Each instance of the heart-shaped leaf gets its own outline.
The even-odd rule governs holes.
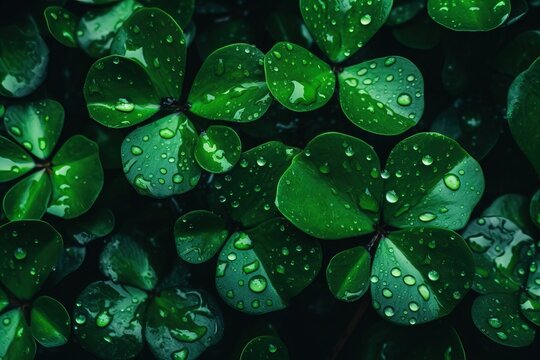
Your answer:
[[[274,203],[276,196],[276,189],[279,179],[290,164],[293,157],[298,153],[298,149],[284,145],[280,142],[272,141],[263,144],[242,153],[239,165],[235,167],[227,174],[215,176],[210,196],[215,206],[230,216],[235,221],[239,222],[245,227],[251,227],[279,215]]]
[[[6,215],[10,220],[33,219],[40,219],[47,210],[52,191],[51,182],[50,178],[45,169],[42,169],[21,180],[15,185],[5,194],[3,202],[3,208]]]
[[[251,314],[262,314],[286,308],[290,299],[299,293],[313,281],[320,269],[322,261],[322,252],[319,243],[295,228],[283,219],[277,218],[265,222],[250,230],[235,232],[227,241],[219,255],[216,272],[216,287],[223,300],[232,307],[240,311]]]
[[[41,296],[32,303],[31,318],[31,332],[35,339],[43,346],[47,348],[61,346],[67,343],[70,335],[71,321],[68,313],[62,304],[53,298],[46,296]]]
[[[379,159],[373,148],[361,140],[350,136],[338,133],[325,133],[316,137],[307,144],[305,150],[293,159],[291,165],[284,173],[279,182],[276,197],[276,204],[281,213],[296,226],[310,235],[324,239],[340,239],[372,232],[378,220],[383,187],[380,171]]]
[[[146,6],[159,8],[165,11],[174,18],[174,19],[182,29],[186,29],[192,17],[194,10],[195,4],[195,0],[182,0],[178,1],[162,0],[139,0],[142,4]]]
[[[382,26],[389,16],[392,6],[392,0],[354,1],[343,2],[339,1],[300,0],[300,9],[306,25],[319,46],[326,54],[332,62],[341,62],[354,54],[360,48],[365,45]]]
[[[265,335],[261,336],[258,336],[250,340],[243,348],[239,360],[289,360],[289,355],[287,347],[279,337],[270,335]]]
[[[135,60],[115,55],[111,55],[96,61],[89,70],[84,87],[84,95],[90,115],[94,120],[107,127],[118,128],[128,127],[139,123],[149,118],[160,110],[160,98],[147,72]]]
[[[371,259],[369,252],[362,246],[358,246],[353,248],[342,251],[332,257],[326,270],[326,277],[329,288],[332,293],[337,299],[348,302],[355,301],[362,297],[369,287]]]
[[[272,98],[266,84],[263,64],[264,54],[258,49],[251,45],[239,43],[226,46],[215,51],[207,57],[197,74],[189,94],[188,101],[191,105],[190,111],[202,117],[215,120],[223,120],[239,122],[247,122],[256,120],[264,115],[272,102]]]
[[[0,227],[0,249],[2,249],[2,256],[0,260],[0,282],[14,295],[21,300],[29,300],[40,288],[58,261],[62,253],[63,243],[61,235],[47,223],[36,220],[23,220],[8,223]]]
[[[484,190],[484,179],[480,165],[452,139],[436,133],[420,133],[407,138],[394,147],[388,158],[385,171],[389,175],[385,182],[385,192],[384,219],[387,224],[400,228],[418,226],[440,227],[454,230],[463,228],[467,224],[470,214],[480,199]]]
[[[140,194],[161,198],[183,193],[190,190],[196,186],[199,180],[201,171],[195,160],[193,152],[197,142],[197,133],[192,123],[184,114],[176,113],[167,116],[133,131],[127,136],[122,144],[121,152],[124,172],[128,180]]]
[[[6,182],[18,178],[34,168],[35,164],[31,157],[20,147],[10,140],[0,135],[0,182]]]
[[[510,14],[511,8],[511,0],[428,0],[428,12],[433,20],[443,26],[455,31],[488,31],[496,28],[503,24]]]
[[[177,219],[174,228],[174,235],[176,243],[177,254],[185,261],[193,264],[197,264],[205,262],[211,259],[219,250],[227,238],[228,232],[226,225],[223,219],[211,212],[204,210],[195,210],[183,215]]]
[[[86,350],[101,358],[108,359],[129,359],[134,357],[142,350],[144,342],[143,337],[144,315],[146,308],[147,294],[139,289],[128,286],[119,285],[109,281],[100,281],[89,284],[77,298],[73,314],[74,323],[73,332],[79,344]]]
[[[533,234],[535,229],[530,217],[529,210],[530,203],[528,198],[519,194],[505,194],[496,198],[491,204],[491,205],[482,212],[482,217],[500,217],[505,218],[516,224],[518,228],[525,232],[527,234]]]
[[[76,35],[78,19],[72,12],[60,6],[49,6],[44,11],[44,15],[50,34],[58,41],[62,44],[69,47],[77,47],[77,33]]]
[[[493,341],[503,345],[515,347],[522,347],[530,344],[534,341],[535,331],[528,323],[519,312],[519,303],[515,294],[488,294],[477,297],[472,306],[472,319],[477,328],[486,336]]]
[[[356,125],[367,131],[384,135],[395,135],[403,132],[415,125],[420,119],[424,110],[424,84],[422,74],[414,64],[405,58],[397,56],[379,58],[345,68],[338,76],[340,104],[347,118]]]
[[[33,360],[36,352],[36,345],[31,332],[25,320],[24,315],[21,309],[14,309],[5,313],[0,316],[0,322],[3,326],[0,326],[0,358],[9,360],[13,359],[22,360]]]
[[[300,112],[315,110],[323,106],[331,99],[335,89],[335,76],[329,65],[302,47],[288,42],[279,42],[265,55],[264,64],[267,84],[270,91],[277,101],[290,110]]]
[[[166,289],[151,301],[148,307],[146,319],[145,336],[151,350],[158,359],[196,359],[207,348],[219,342],[223,335],[224,327],[221,313],[210,297],[201,291],[177,289]]]
[[[535,170],[540,173],[540,131],[530,131],[538,126],[537,117],[533,115],[540,109],[540,93],[538,89],[540,86],[540,60],[537,59],[528,69],[517,76],[511,84],[508,94],[507,116],[511,132],[516,142],[532,164]]]
[[[89,55],[96,58],[108,55],[112,42],[117,30],[121,27],[124,21],[128,19],[136,8],[141,7],[136,0],[123,0],[111,6],[100,7],[86,12],[79,21],[77,28],[77,40],[80,47]]]
[[[534,240],[519,229],[514,223],[507,219],[499,217],[482,217],[470,223],[464,231],[463,236],[473,252],[476,266],[476,271],[473,288],[477,292],[484,294],[497,292],[502,293],[512,293],[520,289],[527,279],[527,270],[534,255]]]
[[[52,197],[47,212],[54,215],[68,219],[74,218],[80,216],[91,208],[101,191],[104,181],[104,175],[99,156],[99,150],[96,143],[81,135],[75,135],[67,140],[52,159],[51,184],[52,182]]]
[[[28,95],[37,89],[45,79],[49,56],[49,52],[45,43],[41,37],[37,26],[33,19],[29,17],[23,17],[14,23],[4,22],[0,27],[0,58],[2,58],[0,65],[0,95],[8,97],[23,97]]]
[[[4,121],[6,128],[11,136],[28,151],[40,159],[45,159],[49,157],[56,145],[64,123],[64,110],[61,104],[53,100],[45,99],[46,100],[27,102],[13,105],[8,108],[4,116]]]
[[[529,211],[530,217],[535,225],[540,228],[540,190],[538,190],[533,196],[530,203]]]
[[[152,251],[151,245],[143,238],[139,238],[124,234],[118,234],[111,237],[109,241],[101,253],[99,261],[101,272],[107,277],[116,283],[128,284],[144,290],[151,290],[156,286],[162,267],[155,251]]]
[[[180,97],[184,75],[186,52],[186,43],[182,30],[171,16],[157,8],[142,8],[134,12],[118,31],[110,49],[112,53],[124,56],[138,62],[147,72],[155,88],[159,98],[171,97],[176,99]]]
[[[373,261],[371,281],[371,293],[375,310],[386,319],[394,323],[402,325],[412,325],[425,323],[449,314],[469,290],[472,284],[474,273],[474,260],[471,252],[462,238],[452,231],[443,229],[414,228],[384,234],[379,244]]]
[[[241,152],[241,140],[237,133],[230,127],[218,125],[208,127],[207,130],[201,133],[194,151],[194,155],[197,162],[204,170],[214,173],[223,173],[229,171],[233,168],[240,158]]]

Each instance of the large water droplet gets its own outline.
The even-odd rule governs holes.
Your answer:
[[[461,184],[460,181],[459,177],[454,174],[450,173],[444,176],[444,182],[445,186],[451,190],[455,191],[459,189]]]
[[[119,98],[115,106],[115,109],[121,112],[130,112],[134,110],[135,106],[133,102],[130,99],[126,98]]]

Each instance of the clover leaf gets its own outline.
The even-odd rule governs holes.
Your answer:
[[[243,348],[239,360],[289,360],[289,354],[286,346],[279,337],[272,335],[260,335],[248,341]]]
[[[326,270],[326,277],[329,288],[333,295],[337,298],[344,301],[354,301],[362,297],[369,287],[370,283],[370,273],[371,257],[368,251],[363,246],[358,246],[338,253],[331,259]]]
[[[510,0],[491,0],[487,1],[471,0],[464,1],[448,0],[428,0],[427,8],[430,16],[434,21],[452,30],[459,31],[487,31],[492,30],[500,26],[506,21],[510,14],[511,8],[511,4]]]
[[[76,33],[77,25],[77,20],[75,15],[70,11],[60,6],[49,6],[44,11],[44,15],[49,31],[54,38],[62,44],[69,47],[77,47],[77,37]]]

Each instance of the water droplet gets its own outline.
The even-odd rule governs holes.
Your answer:
[[[411,286],[415,284],[416,283],[416,279],[411,275],[405,275],[403,278],[403,282],[407,285]]]
[[[20,247],[17,247],[14,251],[14,257],[18,260],[22,260],[26,258],[27,254],[26,250]]]
[[[175,136],[175,132],[172,130],[168,128],[164,128],[159,130],[159,134],[162,138],[166,139],[170,139],[174,137]]]
[[[426,285],[422,284],[423,285],[418,286],[418,291],[422,298],[426,301],[428,301],[430,298],[430,292]]]
[[[96,324],[97,326],[102,328],[108,326],[111,322],[112,318],[110,314],[109,315],[107,311],[101,311],[96,318]]]
[[[132,154],[138,156],[136,155],[141,155],[143,152],[142,148],[141,148],[137,146],[133,145],[132,147],[131,145],[131,152]]]
[[[499,339],[504,341],[508,339],[508,338],[507,334],[501,331],[500,331],[496,333],[496,335]]]
[[[371,15],[367,14],[366,14],[362,16],[360,20],[360,23],[365,26],[369,25],[372,21],[372,19]]]
[[[444,182],[445,186],[451,190],[455,191],[459,189],[461,184],[460,181],[459,177],[454,174],[450,173],[444,176]]]
[[[133,102],[130,99],[126,98],[119,98],[115,106],[115,109],[121,112],[130,112],[134,110],[135,106]]]
[[[394,267],[391,271],[391,275],[395,277],[400,277],[401,275],[402,274],[400,269],[396,267]]]
[[[187,360],[189,356],[189,350],[186,348],[182,348],[181,350],[177,351],[172,354],[172,359],[175,360]]]
[[[496,329],[498,329],[502,327],[502,322],[499,318],[495,317],[490,317],[488,320],[489,325],[493,328]]]
[[[401,106],[408,106],[412,103],[412,99],[410,95],[405,93],[401,93],[397,98],[397,103]]]
[[[86,322],[86,318],[85,315],[81,314],[80,314],[75,317],[75,322],[80,325],[84,324]]]
[[[12,126],[11,128],[10,126],[10,131],[13,135],[17,136],[21,136],[22,134],[22,132],[20,128],[16,126]]]
[[[395,313],[393,308],[390,306],[388,306],[384,308],[384,315],[388,317],[393,317]]]
[[[249,286],[250,290],[256,293],[260,293],[264,291],[266,289],[267,285],[267,279],[260,275],[256,275],[249,280]]]
[[[427,212],[422,214],[418,217],[420,221],[425,222],[429,222],[433,220],[437,217],[436,215],[430,212]]]
[[[167,43],[172,43],[174,41],[173,36],[169,34],[170,35],[165,36],[167,37],[165,38]]]
[[[417,302],[411,301],[408,305],[409,309],[414,312],[417,312],[419,310],[419,306]]]
[[[400,199],[394,190],[390,190],[389,192],[388,190],[385,197],[387,202],[391,203],[395,203]]]
[[[422,157],[422,163],[427,166],[429,166],[433,163],[433,159],[432,156],[428,155],[426,155]]]
[[[432,270],[428,272],[428,278],[433,281],[437,281],[439,278],[439,274],[436,270]]]

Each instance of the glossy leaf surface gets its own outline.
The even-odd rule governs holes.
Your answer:
[[[370,284],[370,275],[371,257],[368,251],[362,246],[358,246],[353,248],[342,251],[335,255],[330,261],[326,270],[326,278],[330,290],[335,297],[340,300],[350,302],[357,300],[362,297],[367,290]]]
[[[41,296],[32,303],[31,318],[31,332],[35,339],[43,346],[47,348],[61,346],[67,343],[70,335],[71,321],[68,313],[62,304],[50,297],[46,296]]]
[[[197,144],[194,151],[194,155],[197,162],[204,170],[214,173],[223,173],[231,170],[236,164],[240,158],[241,154],[241,140],[237,133],[230,127],[218,125],[212,125],[200,134]]]
[[[10,220],[33,219],[40,219],[47,210],[52,191],[51,182],[50,178],[45,169],[42,169],[22,179],[16,184],[5,194],[3,202],[3,208],[6,215]]]
[[[0,320],[2,324],[0,328],[0,355],[2,359],[11,360],[33,360],[36,352],[36,345],[33,337],[24,317],[23,312],[19,309],[14,309],[1,315],[0,316]]]
[[[44,15],[48,29],[52,36],[63,45],[70,47],[77,47],[77,35],[76,33],[78,20],[72,12],[60,6],[49,6],[44,11]]]
[[[428,0],[428,12],[432,19],[443,26],[455,31],[488,31],[496,28],[503,24],[510,14],[511,8],[511,4],[510,0],[468,0],[464,1],[460,0]]]

